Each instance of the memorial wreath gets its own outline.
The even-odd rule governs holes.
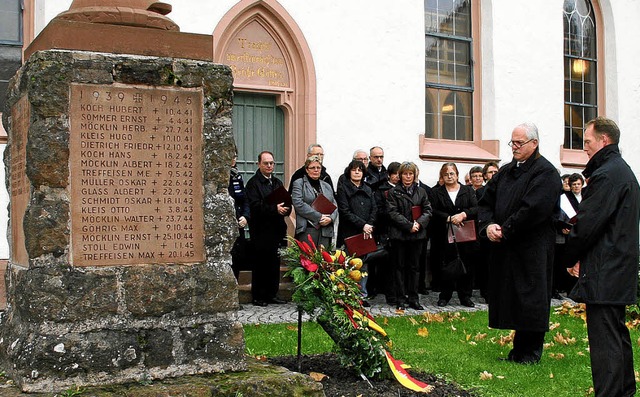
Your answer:
[[[363,264],[362,259],[355,256],[349,256],[341,250],[330,251],[321,246],[317,248],[309,236],[308,243],[290,238],[291,244],[280,252],[288,267],[287,276],[291,277],[296,287],[292,299],[306,313],[323,328],[335,343],[342,365],[351,367],[363,377],[382,378],[393,376],[404,386],[414,391],[425,392],[431,391],[432,387],[411,377],[405,370],[408,366],[391,356],[390,351],[392,344],[385,330],[376,323],[371,315],[363,306],[361,289],[358,283],[365,275],[361,269]]]

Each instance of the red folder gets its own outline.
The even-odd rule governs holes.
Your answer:
[[[360,233],[358,234],[347,238],[346,237],[344,241],[347,251],[349,255],[356,256],[360,257],[374,251],[376,251],[377,247],[375,240],[372,236],[368,236],[365,239],[365,233]]]
[[[274,205],[278,204],[283,203],[285,207],[292,207],[292,201],[291,196],[284,186],[280,186],[270,193],[265,199],[267,203]]]
[[[416,221],[422,214],[422,207],[420,206],[412,206],[412,216],[414,221]]]
[[[322,214],[331,215],[337,208],[335,204],[334,204],[322,194],[319,194],[313,202],[311,207]]]
[[[453,227],[448,228],[448,243],[454,243],[454,236],[452,235],[452,231],[455,236],[455,241],[459,243],[464,242],[476,241],[476,234],[475,221],[473,220],[463,221],[463,226],[450,225]]]

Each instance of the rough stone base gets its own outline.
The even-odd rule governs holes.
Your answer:
[[[119,397],[124,396],[147,397],[168,397],[172,396],[193,397],[259,397],[269,396],[288,397],[325,397],[321,383],[313,381],[309,376],[293,372],[283,368],[259,362],[254,359],[247,358],[247,372],[230,372],[199,376],[188,376],[153,382],[142,380],[136,383],[103,387],[80,388],[81,396],[104,397]],[[0,386],[0,394],[4,397],[40,397],[45,395],[40,393],[32,394],[23,393],[14,386]],[[66,390],[73,391],[78,389],[74,386]]]

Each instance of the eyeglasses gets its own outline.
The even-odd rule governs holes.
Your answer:
[[[321,170],[322,167],[320,166],[315,166],[311,167],[307,167],[308,170],[315,170],[313,171]]]
[[[353,160],[358,161],[364,162],[368,160],[367,159],[366,157],[364,158],[353,158]]]
[[[513,147],[514,147],[517,149],[521,148],[522,147],[528,143],[534,140],[535,139],[531,139],[525,142],[519,141],[512,141],[508,142],[508,146]]]

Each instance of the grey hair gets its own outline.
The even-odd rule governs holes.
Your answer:
[[[354,150],[352,158],[354,158],[355,159],[358,153],[365,153],[363,154],[367,155],[367,152],[366,151],[362,149],[359,149],[355,151]]]
[[[521,128],[525,130],[526,131],[526,135],[528,139],[534,139],[539,141],[538,129],[536,125],[533,123],[529,122],[525,122],[517,126],[516,128]]]
[[[312,143],[314,144],[310,144],[307,149],[307,154],[310,154],[315,147],[318,147],[322,149],[322,147],[321,145],[317,143]]]

